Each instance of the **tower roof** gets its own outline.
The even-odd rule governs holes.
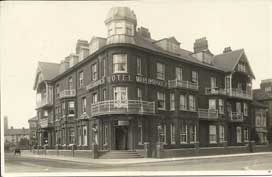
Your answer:
[[[126,20],[130,21],[134,23],[137,23],[136,15],[135,15],[134,11],[127,7],[114,7],[110,9],[108,13],[106,18],[105,23],[108,23],[113,20]]]

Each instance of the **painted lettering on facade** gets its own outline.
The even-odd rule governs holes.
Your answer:
[[[167,82],[156,79],[148,78],[141,76],[136,76],[136,82],[146,84],[152,85],[156,86],[167,87]]]
[[[93,81],[85,87],[87,88],[85,89],[89,90],[100,85],[104,84],[105,82],[105,78],[100,79],[95,81]]]

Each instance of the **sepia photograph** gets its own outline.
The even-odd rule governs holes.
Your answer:
[[[1,176],[165,176],[188,175],[272,175],[272,2],[268,0],[253,1],[218,1],[206,0],[201,1],[131,0],[126,1],[0,1],[1,117]]]

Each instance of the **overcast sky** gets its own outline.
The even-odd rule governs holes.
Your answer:
[[[9,126],[13,126],[19,128],[28,126],[27,120],[36,114],[35,109],[35,92],[33,89],[35,75],[38,61],[59,62],[75,50],[75,46],[77,39],[85,39],[89,41],[93,35],[104,37],[106,36],[106,29],[104,23],[105,18],[109,9],[113,6],[127,6],[133,9],[137,16],[138,26],[143,26],[149,28],[152,38],[159,39],[166,37],[175,36],[177,40],[181,42],[181,47],[188,50],[192,50],[195,39],[206,36],[208,40],[210,50],[215,54],[222,53],[224,47],[229,46],[234,50],[244,48],[256,78],[253,82],[253,88],[258,88],[261,80],[268,78],[272,78],[272,52],[271,48],[272,40],[272,5],[267,1],[259,1],[231,1],[227,2],[205,1],[198,1],[203,3],[180,1],[175,1],[170,3],[166,1],[162,1],[98,2],[17,2],[1,2],[0,17],[0,55],[1,61],[2,117],[6,114],[9,118]]]

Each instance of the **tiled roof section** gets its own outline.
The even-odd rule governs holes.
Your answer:
[[[253,107],[267,108],[268,106],[258,101],[256,101],[254,100],[252,104],[255,106]]]
[[[31,118],[27,121],[37,121],[38,120],[37,116],[35,116]]]
[[[253,98],[256,100],[267,100],[271,99],[272,101],[272,94],[270,94],[261,89],[257,89],[253,90]]]
[[[220,68],[215,66],[200,62],[200,61],[195,58],[196,57],[191,56],[192,52],[189,51],[181,48],[178,49],[178,54],[171,53],[164,50],[160,47],[152,42],[154,42],[154,40],[152,39],[145,38],[139,35],[136,35],[135,40],[135,45],[137,45],[137,46],[152,50],[153,51],[162,53],[175,57],[197,64],[204,65],[202,66],[207,66],[214,69],[223,70]]]
[[[4,135],[6,136],[11,135],[29,135],[29,129],[8,129],[4,131]]]
[[[214,56],[213,62],[212,63],[213,65],[218,67],[222,69],[222,70],[226,72],[230,72],[232,71],[234,67],[237,63],[240,58],[240,57],[244,51],[243,49],[238,49],[240,50],[237,50],[221,54]]]
[[[59,74],[60,64],[56,63],[43,62],[39,62],[39,66],[44,77],[44,80],[50,80],[57,76]]]

